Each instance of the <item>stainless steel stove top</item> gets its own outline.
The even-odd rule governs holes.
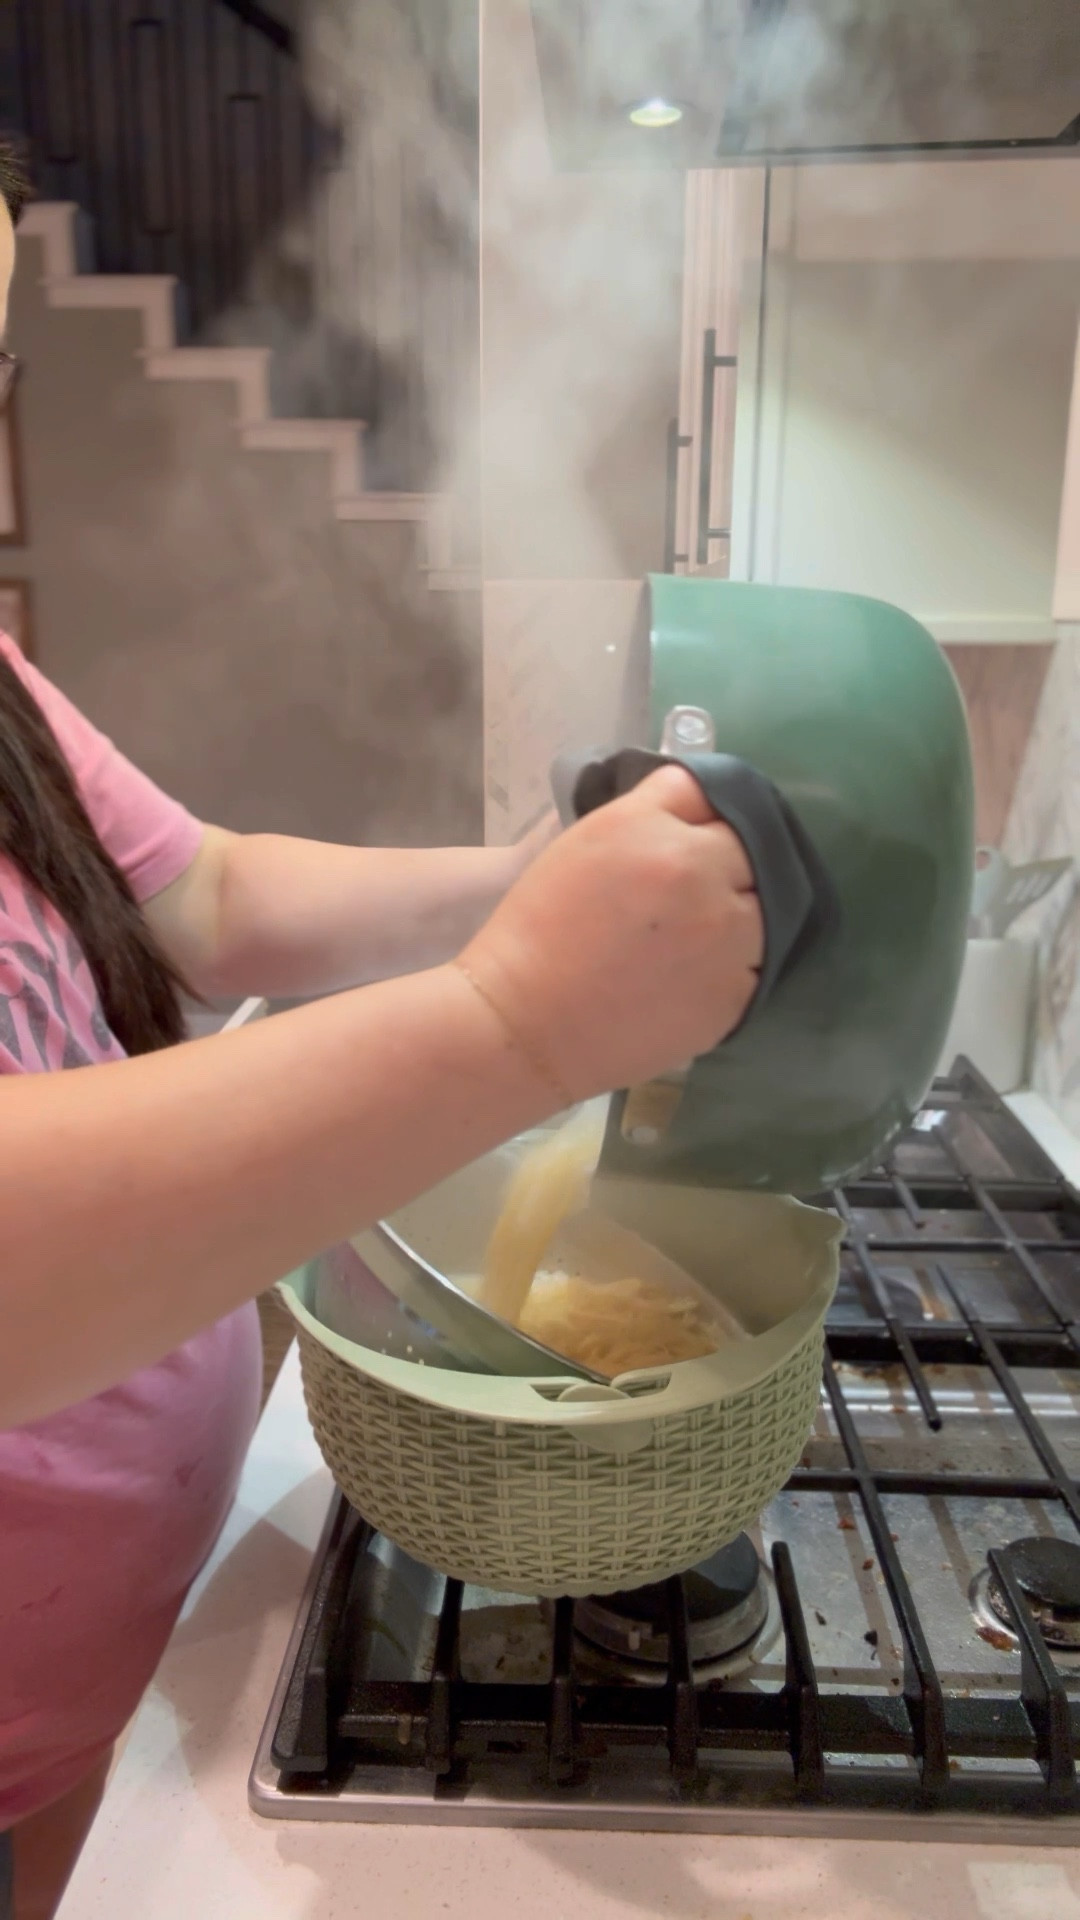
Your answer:
[[[756,1591],[728,1593],[729,1620],[701,1623],[712,1591],[690,1577],[618,1604],[544,1603],[455,1586],[412,1561],[335,1501],[250,1775],[252,1806],[273,1817],[839,1834],[889,1831],[1071,1843],[1080,1837],[1080,1351],[1080,1203],[989,1089],[961,1065],[888,1164],[833,1198],[849,1225],[843,1277],[831,1317],[822,1405],[800,1469],[763,1516],[753,1541],[762,1565]],[[1049,1560],[1050,1599],[1040,1585],[1048,1554],[1011,1551],[1031,1538],[1065,1543]]]

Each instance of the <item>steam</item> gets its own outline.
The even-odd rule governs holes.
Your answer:
[[[426,6],[421,0],[322,0],[306,9],[302,43],[305,78],[317,110],[342,131],[338,166],[326,182],[323,215],[334,238],[332,249],[324,248],[317,286],[317,308],[341,334],[360,334],[369,344],[384,391],[395,386],[416,397],[411,414],[387,422],[387,438],[403,428],[411,442],[412,480],[459,492],[477,488],[474,455],[478,381],[478,84],[476,31],[468,8]]]
[[[475,28],[469,30],[468,9],[427,7],[422,0],[313,0],[296,11],[304,94],[323,131],[321,150],[302,199],[283,226],[268,235],[248,267],[238,300],[208,326],[203,337],[216,343],[261,344],[271,348],[272,407],[278,415],[362,419],[367,423],[368,483],[377,488],[438,491],[464,462],[465,432],[478,413],[477,176],[476,129],[478,83]],[[458,558],[476,560],[475,527],[472,551]]]
[[[527,0],[501,0],[486,11],[483,183],[477,145],[478,49],[469,7],[406,0],[309,0],[297,20],[306,90],[322,124],[337,131],[337,146],[285,228],[270,238],[252,265],[241,301],[213,324],[211,339],[260,342],[272,348],[273,402],[278,413],[367,419],[369,483],[450,493],[459,504],[457,562],[479,561],[481,387],[479,303],[480,266],[491,290],[484,410],[489,472],[495,476],[490,571],[636,576],[662,559],[663,431],[677,393],[683,184],[673,172],[582,182],[553,170]],[[604,8],[592,52],[630,99],[642,90],[641,49],[679,43],[699,0],[641,0],[615,36]],[[648,409],[654,410],[656,458],[643,482],[630,451]]]
[[[289,225],[255,263],[243,310],[221,324],[218,337],[262,338],[273,347],[277,412],[355,414],[370,421],[371,483],[448,492],[460,504],[457,560],[477,564],[482,495],[486,579],[632,581],[663,562],[666,427],[679,406],[685,181],[678,170],[559,171],[538,65],[534,15],[540,16],[553,68],[584,76],[592,99],[615,112],[669,84],[735,145],[818,146],[858,134],[886,142],[986,135],[984,29],[989,1],[791,0],[771,13],[744,0],[532,0],[482,0],[482,100],[470,7],[411,0],[312,0],[297,9],[306,86],[323,122],[338,129],[338,149]],[[909,464],[916,486],[921,450],[905,442],[905,422],[949,403],[977,368],[1016,350],[1014,445],[1042,464],[1065,357],[1058,352],[1063,281],[1073,271],[1058,198],[1032,194],[1026,167],[1000,162],[992,195],[982,166],[926,170],[922,163],[805,171],[798,182],[796,216],[815,204],[850,233],[850,260],[874,259],[884,228],[907,222],[906,259],[892,263],[882,250],[847,312],[833,254],[812,258],[814,219],[795,234],[791,258],[770,263],[770,294],[791,273],[819,332],[817,393],[836,415],[865,335],[888,341],[891,308],[927,299],[952,275],[956,292],[940,305],[943,351],[925,368],[900,353],[878,373],[882,405],[866,423],[878,460]],[[1076,26],[1048,0],[1034,0],[999,62],[1022,98],[1057,17],[1064,89],[1075,66]],[[1046,263],[1054,351],[1031,368],[1033,291],[1028,261],[1005,262],[995,230],[1001,208],[1018,195],[1028,208],[1028,257]],[[1013,543],[1018,572],[1042,566],[1048,475],[1042,471],[1015,514],[1003,516],[1002,550]],[[962,448],[953,475],[936,476],[979,515],[994,516],[995,463],[976,474]],[[589,635],[569,636],[551,667],[550,707],[566,706],[576,644],[583,678],[590,669]],[[950,263],[937,282],[911,272],[912,255]],[[977,232],[954,261],[954,235],[967,222]]]
[[[676,172],[555,173],[537,65],[534,14],[553,67],[580,78],[601,115],[649,95],[659,75],[732,146],[816,146],[861,135],[886,142],[988,132],[980,106],[987,0],[893,0],[788,0],[780,9],[751,8],[750,0],[484,1],[483,157],[477,159],[478,81],[474,8],[448,0],[314,0],[295,8],[307,93],[339,144],[290,222],[254,261],[241,306],[215,323],[214,339],[259,339],[272,348],[275,411],[366,418],[373,485],[443,489],[474,503],[481,486],[478,279],[481,261],[489,292],[484,414],[492,476],[490,572],[639,573],[662,557],[645,521],[662,524],[662,481],[628,471],[645,417],[673,406],[678,379],[678,318],[682,264],[682,181]],[[1064,75],[1077,33],[1049,0],[1032,0],[1039,33],[1022,23],[1002,56],[1022,97],[1057,18]],[[883,174],[861,168],[834,186],[846,218],[878,219]],[[466,515],[466,560],[478,559],[476,514]]]
[[[483,18],[482,264],[484,307],[485,572],[495,577],[636,578],[662,559],[665,430],[677,402],[684,184],[678,173],[642,171],[578,175],[555,170],[528,0],[489,0]],[[561,51],[567,63],[578,57],[607,76],[609,86],[631,103],[646,91],[640,54],[661,17],[665,35],[685,23],[687,0],[644,2],[620,15],[620,38],[604,38],[605,8],[580,54],[571,41]]]

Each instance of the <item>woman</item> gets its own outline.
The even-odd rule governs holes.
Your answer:
[[[51,1914],[99,1795],[110,1750],[155,1666],[182,1601],[226,1514],[257,1411],[261,1357],[251,1297],[320,1248],[354,1232],[504,1139],[578,1099],[651,1075],[716,1043],[740,1019],[753,991],[763,932],[744,851],[680,769],[668,769],[553,842],[546,828],[521,850],[367,851],[232,834],[201,824],[147,781],[3,640],[0,667],[0,1825],[13,1836],[17,1920]],[[201,995],[332,996],[251,1028],[182,1046],[181,985]],[[0,149],[0,310],[5,310],[24,185],[9,149]]]

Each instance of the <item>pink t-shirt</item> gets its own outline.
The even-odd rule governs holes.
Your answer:
[[[42,1421],[0,1434],[0,1830],[67,1791],[122,1730],[158,1662],[188,1587],[206,1558],[229,1508],[259,1406],[261,1352],[255,1308],[249,1306],[115,1389]],[[0,853],[0,1074],[82,1067],[124,1056],[108,1027],[86,961],[61,918]],[[144,901],[187,869],[200,844],[200,824],[147,780],[0,636],[0,651],[37,698],[76,777],[85,804],[103,842]],[[153,1284],[153,1247],[147,1248],[147,1284]]]

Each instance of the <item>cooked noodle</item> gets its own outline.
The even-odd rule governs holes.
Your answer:
[[[604,1376],[697,1358],[715,1350],[725,1336],[720,1320],[697,1293],[680,1293],[659,1283],[632,1278],[604,1281],[566,1274],[537,1277],[518,1322],[524,1334]]]
[[[479,1296],[482,1305],[513,1324],[518,1324],[542,1257],[562,1222],[585,1204],[599,1149],[599,1137],[594,1119],[576,1116],[550,1138],[529,1152],[514,1172],[488,1244]]]
[[[587,1113],[571,1120],[559,1132],[526,1155],[515,1171],[490,1239],[477,1297],[483,1305],[543,1345],[609,1378],[622,1372],[688,1360],[711,1352],[733,1333],[720,1309],[686,1277],[685,1287],[632,1276],[603,1279],[564,1271],[536,1272],[562,1224],[585,1205],[600,1145],[595,1119]]]

